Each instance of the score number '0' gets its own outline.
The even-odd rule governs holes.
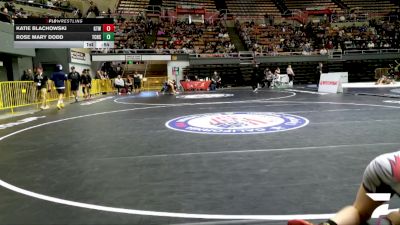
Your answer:
[[[114,32],[115,29],[114,24],[103,24],[103,32]]]

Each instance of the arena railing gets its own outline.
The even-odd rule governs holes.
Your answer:
[[[40,98],[39,93],[37,90],[36,84],[32,81],[12,81],[8,82],[0,82],[0,110],[4,110],[9,109],[13,114],[15,108],[28,106],[32,106],[36,105],[38,109]],[[113,80],[107,80],[93,79],[91,87],[91,94],[95,95],[103,93],[113,93],[114,89]],[[55,88],[53,82],[49,81],[50,88],[50,92],[47,93],[47,101],[50,102],[58,100],[58,95]],[[68,98],[73,97],[70,88],[70,82],[66,82],[66,90],[65,97]]]
[[[40,102],[40,93],[37,89],[36,83],[32,81],[11,81],[7,82],[0,82],[0,111],[10,109],[12,114],[16,108],[30,106],[36,106],[36,108],[39,108]],[[114,87],[114,79],[93,79],[91,83],[91,95],[98,95],[106,93],[111,94],[117,93]],[[153,77],[143,78],[142,86],[142,90],[147,91],[159,91],[167,79],[166,75],[162,77]],[[52,102],[58,100],[58,95],[54,85],[52,81],[49,80],[50,90],[47,94],[47,102]],[[70,90],[70,82],[66,81],[66,87],[65,98],[68,99],[73,97],[73,96]],[[79,90],[78,94],[82,97],[82,94]]]
[[[183,50],[167,49],[93,49],[91,54],[146,54],[150,55],[165,54],[180,54],[187,55],[191,58],[236,58],[240,57],[239,53],[196,53],[184,52]],[[400,49],[368,49],[364,50],[358,49],[350,50],[341,51],[343,55],[368,54],[387,54],[400,53]],[[279,56],[297,56],[302,55],[306,56],[311,55],[320,55],[319,51],[315,51],[307,52],[306,53],[297,51],[298,52],[253,52],[254,57]],[[106,50],[106,52],[102,51]]]
[[[45,8],[54,10],[67,12],[71,12],[73,11],[73,7],[72,6],[68,7],[65,7],[53,6],[45,4],[39,3],[32,1],[20,0],[16,0],[15,3],[17,4],[21,4],[36,7],[41,8]]]
[[[362,50],[358,50],[354,49],[356,50],[347,50],[343,51],[344,56],[345,55],[364,54],[387,54],[400,53],[400,49],[372,49]]]

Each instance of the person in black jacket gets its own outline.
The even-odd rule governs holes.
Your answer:
[[[83,95],[85,99],[89,98],[90,96],[90,92],[91,78],[89,74],[87,69],[84,69],[81,75],[80,80],[80,81],[82,88]]]
[[[68,77],[62,70],[63,68],[61,64],[57,64],[56,67],[55,71],[52,74],[51,79],[54,83],[55,86],[58,93],[58,100],[57,107],[59,110],[63,108],[64,108],[64,104],[63,100],[65,92],[65,81],[66,81]]]
[[[31,69],[27,69],[29,70],[25,70],[24,69],[23,74],[21,77],[21,81],[32,81],[34,78],[33,73]]]
[[[8,12],[8,9],[4,7],[2,7],[0,11],[0,21],[2,22],[11,23],[11,17]]]
[[[261,78],[262,77],[261,72],[259,68],[259,65],[257,64],[255,64],[253,70],[253,72],[251,80],[253,92],[257,92],[258,90],[258,86],[260,82]]]
[[[77,93],[79,89],[80,78],[80,74],[75,70],[75,67],[71,67],[71,71],[68,75],[68,79],[70,80],[71,85],[70,89],[75,98],[75,102],[78,102],[78,95]]]

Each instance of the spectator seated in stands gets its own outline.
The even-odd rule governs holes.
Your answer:
[[[90,1],[90,5],[88,10],[86,14],[86,17],[91,18],[97,17],[100,16],[100,11],[97,6],[93,1]]]
[[[333,50],[366,49],[375,49],[396,48],[400,47],[400,39],[399,35],[400,31],[400,24],[399,20],[383,21],[378,22],[371,19],[369,26],[365,23],[355,23],[349,26],[345,24],[332,26],[328,21],[321,23],[309,23],[304,26],[298,26],[284,23],[271,26],[264,24],[256,24],[254,21],[242,23],[236,21],[235,25],[241,38],[248,48],[257,54],[269,54],[273,55],[277,52],[302,52],[302,54],[307,55],[315,53],[326,54]]]
[[[157,42],[153,45],[160,53],[163,49],[173,53],[175,52],[188,53],[230,53],[236,51],[235,47],[231,42],[226,28],[222,23],[214,24],[210,24],[206,22],[204,24],[200,23],[189,23],[186,21],[177,21],[172,23],[168,21],[163,21],[158,25],[157,38]]]
[[[153,28],[153,22],[146,21],[143,17],[138,16],[136,19],[134,18],[128,20],[122,19],[118,19],[116,26],[116,32],[115,37],[116,45],[115,43],[117,49],[125,49],[125,53],[130,53],[128,49],[148,49],[145,41],[146,35],[151,35],[151,31]]]
[[[5,9],[6,7],[8,11],[8,12],[12,14],[15,14],[16,12],[16,8],[13,0],[10,0],[8,1],[4,4]]]
[[[320,50],[320,55],[327,55],[328,53],[327,49],[324,47]]]
[[[0,21],[2,22],[11,23],[11,17],[9,13],[8,14],[8,9],[3,7],[2,9],[1,7],[0,17]]]

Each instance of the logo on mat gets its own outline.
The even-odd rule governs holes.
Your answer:
[[[305,126],[310,122],[305,118],[294,115],[280,113],[258,112],[226,112],[224,113],[219,113],[201,114],[185,116],[173,119],[167,122],[166,126],[171,129],[184,132],[208,134],[256,134],[278,132],[301,128]]]
[[[189,95],[180,95],[176,96],[176,98],[183,99],[201,99],[218,98],[230,97],[235,96],[232,94],[193,94]]]

